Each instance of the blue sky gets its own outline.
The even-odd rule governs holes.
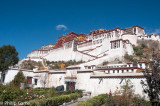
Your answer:
[[[136,25],[138,25],[145,28],[146,33],[155,33],[155,32],[160,34],[160,0],[0,0],[0,47],[4,44],[6,45],[10,44],[15,46],[19,54],[20,60],[27,56],[32,50],[40,48],[43,45],[51,44],[55,44],[58,37],[64,34],[72,31],[78,33],[88,33],[92,30],[96,30],[102,28],[109,30],[117,27],[124,28],[130,27]],[[59,25],[59,27],[55,26]]]

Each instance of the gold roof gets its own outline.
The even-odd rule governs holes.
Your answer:
[[[138,69],[135,71],[142,71],[142,69]]]
[[[151,71],[152,69],[153,68],[149,68],[147,69]]]
[[[104,31],[106,29],[99,29],[99,31]]]

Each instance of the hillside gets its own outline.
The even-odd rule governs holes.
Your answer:
[[[134,53],[135,54],[131,55],[126,54],[124,57],[124,61],[127,62],[133,62],[142,61],[149,62],[152,57],[153,53],[159,53],[160,49],[160,43],[158,41],[148,40],[141,40],[137,42],[138,44],[138,46],[133,46]]]

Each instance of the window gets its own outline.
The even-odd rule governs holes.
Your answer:
[[[113,73],[115,73],[115,70],[113,70]]]
[[[99,44],[99,40],[97,40],[97,44]]]
[[[102,43],[102,39],[100,39],[100,43]]]
[[[119,73],[119,70],[117,70],[117,73]]]
[[[122,70],[122,73],[124,73],[124,70]]]
[[[129,70],[126,71],[129,72]]]
[[[142,64],[138,64],[140,65],[140,68],[142,68]]]
[[[28,84],[32,84],[32,77],[27,77],[27,82]]]
[[[134,28],[134,34],[136,34],[136,28]]]
[[[35,85],[37,85],[37,83],[38,79],[35,79],[34,82]]]
[[[95,41],[93,41],[93,44],[95,44]]]

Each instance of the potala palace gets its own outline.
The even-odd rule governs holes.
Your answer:
[[[128,80],[134,85],[135,93],[143,97],[146,95],[143,92],[142,85],[140,84],[141,80],[145,80],[145,79],[141,70],[149,67],[147,63],[143,61],[140,61],[136,63],[129,62],[125,62],[124,59],[125,54],[132,55],[134,54],[133,46],[137,46],[139,41],[151,40],[156,41],[160,41],[159,35],[155,34],[146,35],[144,30],[145,29],[139,26],[135,26],[125,29],[117,28],[110,30],[101,29],[92,31],[88,34],[78,34],[73,32],[60,36],[55,45],[51,44],[42,46],[40,49],[34,50],[30,53],[29,53],[27,57],[19,62],[16,68],[11,68],[7,71],[5,76],[4,83],[6,84],[13,80],[14,77],[21,69],[24,74],[28,80],[30,86],[34,88],[37,87],[44,87],[44,83],[46,87],[55,87],[63,85],[66,91],[67,90],[72,88],[77,89],[82,89],[86,91],[86,92],[90,92],[93,97],[99,94],[104,93],[114,92],[120,89],[121,86]],[[83,63],[78,64],[59,69],[51,69],[46,65],[46,61],[70,61],[68,60],[79,61],[83,61]],[[36,67],[32,70],[22,69],[22,63],[28,60],[33,60],[31,61],[41,62],[43,66],[43,70]],[[100,65],[104,62],[110,62],[105,65]],[[114,61],[121,61],[118,63],[114,63]]]

